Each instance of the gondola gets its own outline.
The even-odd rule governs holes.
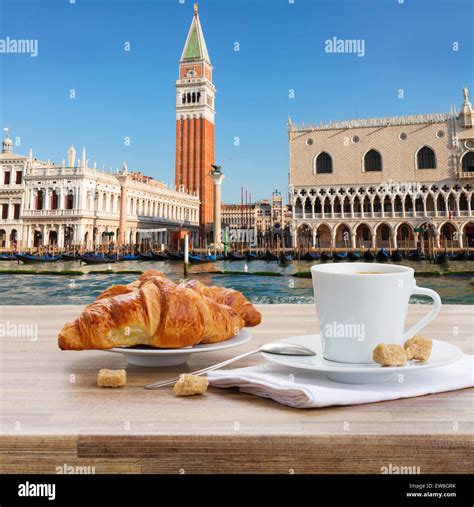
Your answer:
[[[22,262],[25,263],[58,262],[57,261],[61,260],[61,255],[48,255],[50,254],[42,255],[22,254],[16,253],[16,258]]]
[[[310,261],[315,261],[320,260],[321,256],[322,255],[318,252],[308,252],[304,255],[303,260]]]
[[[215,262],[217,259],[215,255],[201,255],[189,254],[189,261],[192,263],[200,263]]]
[[[259,257],[258,256],[256,253],[248,252],[245,255],[246,260],[250,261],[257,260],[258,260]]]
[[[79,254],[73,253],[64,253],[63,252],[61,261],[79,261],[80,259],[80,258]]]
[[[360,261],[362,257],[362,255],[358,252],[349,252],[348,255],[348,260],[352,262],[356,261]]]
[[[278,262],[281,264],[287,264],[292,262],[293,260],[293,256],[289,254],[284,254],[282,253],[279,257]]]
[[[140,260],[146,261],[150,261],[154,260],[154,259],[151,253],[149,253],[139,252],[138,255]]]
[[[375,256],[374,253],[370,252],[371,251],[366,251],[363,255],[363,260],[366,262],[372,262],[375,260]]]
[[[448,257],[446,252],[438,252],[434,258],[435,265],[436,264],[443,264],[447,262],[448,261]]]
[[[413,251],[409,254],[408,259],[412,261],[419,261],[423,258],[418,250],[414,250],[416,251]]]
[[[230,252],[228,256],[228,260],[233,261],[240,261],[245,260],[245,258],[244,254],[236,252]]]
[[[4,253],[0,254],[0,261],[14,261],[18,259],[14,253],[6,254],[2,254]]]
[[[348,256],[347,253],[341,252],[335,252],[333,255],[333,261],[338,262],[347,260]]]
[[[466,260],[466,256],[465,252],[459,252],[452,258],[457,261],[462,261]]]
[[[137,254],[132,254],[128,253],[130,254],[125,254],[119,255],[118,260],[121,261],[135,261],[140,259],[140,256]]]
[[[474,259],[474,252],[473,252],[466,254],[466,260],[473,261]]]
[[[402,253],[398,251],[393,251],[391,255],[391,260],[394,262],[401,262],[403,259],[403,255]]]
[[[184,254],[180,252],[169,252],[167,253],[170,260],[183,260],[184,256]]]
[[[275,254],[269,251],[267,251],[267,253],[265,255],[265,260],[269,261],[273,261],[278,260],[278,255]]]
[[[169,259],[168,255],[164,252],[151,252],[151,254],[154,260],[161,261],[165,261]]]
[[[80,261],[89,264],[108,264],[117,262],[117,256],[106,254],[96,254],[90,253],[88,254],[80,255]]]
[[[320,258],[322,262],[330,261],[333,258],[331,253],[326,252],[322,252]]]
[[[382,248],[377,252],[376,257],[378,262],[385,262],[390,259],[390,254],[383,248]]]

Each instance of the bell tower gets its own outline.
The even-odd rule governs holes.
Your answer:
[[[214,197],[213,182],[211,174],[211,166],[214,162],[214,101],[216,90],[212,81],[212,67],[199,18],[197,3],[194,5],[194,14],[184,47],[179,63],[179,77],[176,83],[176,152],[175,183],[177,187],[189,191],[197,192],[201,200],[199,221],[200,225],[200,236],[203,240],[212,228],[214,211],[213,207]]]

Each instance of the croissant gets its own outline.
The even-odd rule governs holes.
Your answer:
[[[93,303],[87,306],[82,313],[74,322],[65,324],[59,334],[58,342],[59,348],[67,350],[106,349],[121,346],[146,345],[164,348],[177,348],[223,341],[235,336],[246,323],[259,321],[251,311],[252,305],[239,293],[241,298],[234,295],[232,301],[229,295],[222,296],[220,291],[211,291],[209,297],[204,292],[202,284],[196,285],[196,291],[191,284],[177,285],[167,278],[162,272],[151,270],[146,272],[136,281],[128,285],[116,285],[102,292]],[[233,304],[228,305],[221,303],[226,298]]]
[[[196,280],[190,280],[185,283],[186,287],[191,288],[203,295],[208,297],[220,304],[223,304],[231,307],[243,318],[247,327],[258,326],[261,322],[261,314],[255,308],[252,303],[249,302],[242,293],[233,289],[216,286],[206,286]]]

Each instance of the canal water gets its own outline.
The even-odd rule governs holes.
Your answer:
[[[246,262],[240,261],[221,261],[207,264],[191,264],[189,277],[198,279],[206,284],[220,285],[237,289],[246,295],[253,303],[313,303],[312,280],[290,276],[297,272],[308,272],[313,262],[297,261],[282,267],[275,262],[257,261]],[[138,274],[88,274],[80,276],[34,275],[6,275],[0,275],[0,305],[41,305],[86,304],[92,302],[99,293],[111,285],[129,283],[137,278]],[[448,266],[443,268],[425,261],[403,263],[412,267],[419,273],[416,277],[418,285],[436,290],[440,295],[444,304],[474,304],[474,285],[471,284],[472,276],[466,275],[452,275],[424,276],[420,273],[437,273],[446,268],[452,271],[465,271],[474,270],[474,261],[451,261]],[[81,265],[77,262],[63,262],[33,265],[18,264],[14,262],[0,262],[0,271],[10,269],[27,269],[57,271],[66,270],[78,270],[86,272],[110,269],[115,270],[134,270],[159,269],[176,281],[182,279],[183,267],[181,262],[169,261],[161,262],[133,261],[105,265]],[[253,276],[210,273],[212,271],[235,271],[243,273],[246,265],[249,272],[279,272],[284,276]],[[422,296],[414,296],[410,302],[426,304],[432,301]]]

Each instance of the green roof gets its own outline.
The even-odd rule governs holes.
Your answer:
[[[210,59],[200,23],[197,13],[194,16],[187,38],[185,46],[181,57],[181,61],[203,59],[210,64]]]

